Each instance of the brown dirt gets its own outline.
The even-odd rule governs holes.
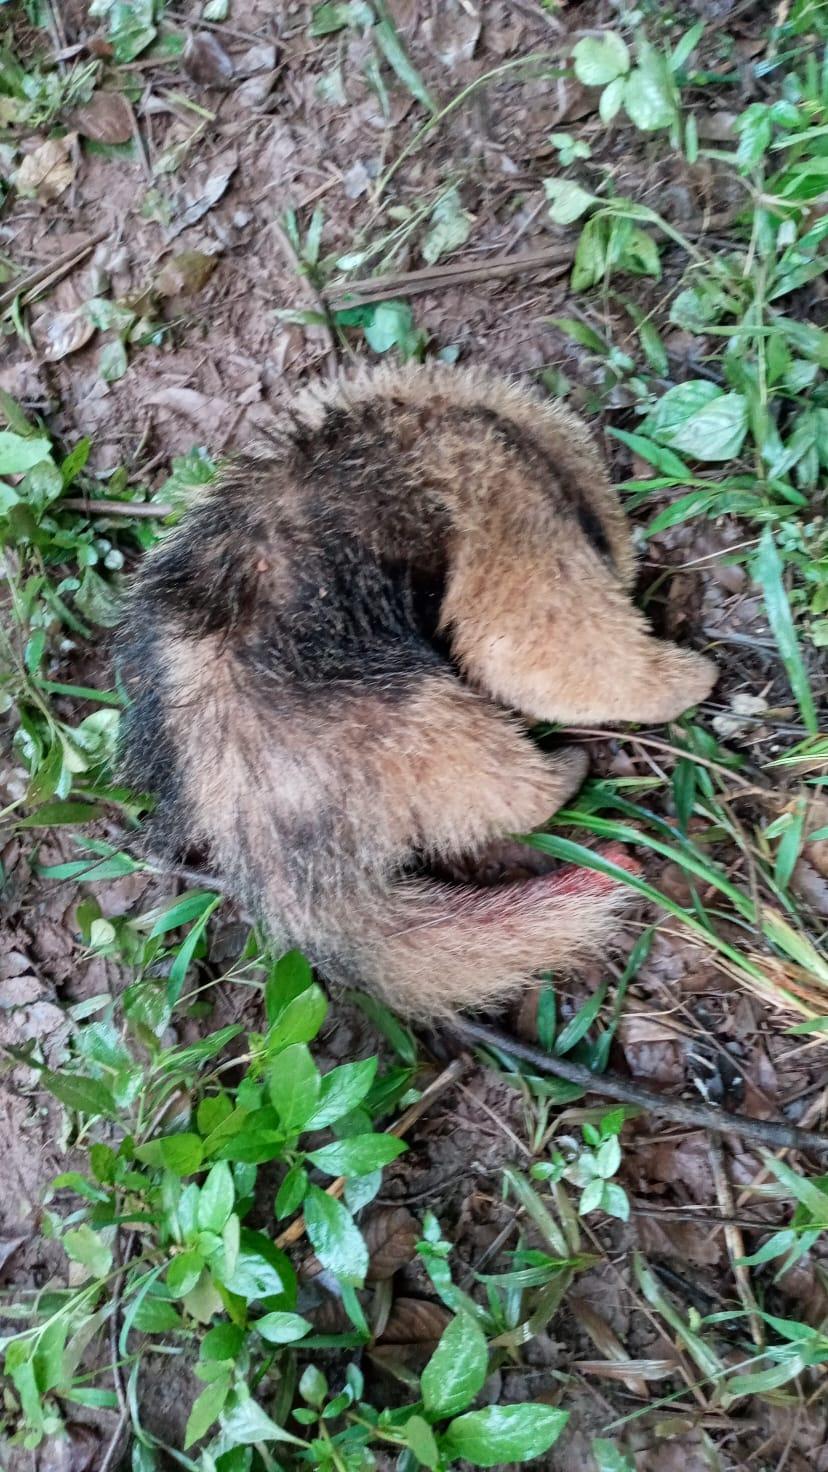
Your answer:
[[[227,30],[194,32],[219,38],[234,67],[229,87],[218,89],[210,49],[190,67],[141,61],[117,74],[135,84],[135,112],[150,168],[200,120],[170,96],[179,93],[214,114],[174,171],[148,181],[141,160],[81,151],[70,188],[49,204],[14,199],[0,217],[0,247],[20,268],[38,266],[101,230],[107,239],[29,313],[35,350],[7,337],[0,382],[67,444],[89,434],[95,471],[126,465],[135,481],[160,485],[172,457],[199,445],[220,456],[266,430],[282,390],[326,369],[327,342],[321,330],[284,323],[276,309],[309,306],[306,292],[271,223],[290,206],[306,228],[314,202],[324,207],[324,253],[350,251],[368,228],[371,182],[399,153],[423,118],[409,93],[389,77],[390,122],[364,79],[365,43],[358,32],[309,39],[305,4],[235,0]],[[556,1394],[563,1373],[572,1426],[545,1465],[568,1472],[590,1465],[589,1438],[661,1393],[655,1381],[641,1400],[620,1382],[576,1367],[606,1357],[584,1326],[584,1303],[634,1359],[674,1357],[633,1284],[630,1249],[637,1246],[660,1267],[678,1302],[707,1313],[734,1306],[732,1275],[717,1210],[708,1138],[640,1118],[627,1128],[623,1179],[636,1206],[629,1227],[607,1224],[595,1233],[605,1259],[579,1279],[575,1297],[486,1391],[509,1400]],[[635,158],[596,121],[595,97],[569,81],[527,80],[512,70],[455,113],[397,171],[389,196],[397,206],[417,207],[454,173],[475,223],[465,254],[473,260],[568,238],[545,215],[542,179],[557,169],[549,132],[575,126],[618,169],[618,188],[694,226],[729,204],[728,189],[708,166],[691,171],[658,142],[643,141]],[[783,1034],[784,1019],[727,977],[695,946],[666,926],[631,992],[612,1064],[639,1079],[677,1087],[697,1081],[729,1107],[799,1119],[818,1094],[815,1058]],[[501,1168],[528,1164],[526,1114],[519,1094],[493,1073],[476,1070],[417,1126],[408,1155],[387,1173],[381,1206],[434,1211],[456,1244],[456,1280],[485,1260],[487,1272],[505,1266],[517,1233],[488,1261],[488,1250],[515,1213],[501,1198]],[[73,916],[82,887],[44,883],[32,874],[35,841],[14,839],[2,857],[8,881],[0,972],[0,1045],[38,1039],[47,1061],[60,1061],[70,1030],[65,1007],[122,986],[117,966],[83,954]],[[675,530],[650,543],[641,583],[658,588],[649,610],[664,629],[700,647],[711,642],[723,663],[723,680],[707,714],[727,713],[734,693],[780,697],[775,720],[797,725],[759,607],[739,570],[702,562],[662,582],[662,574],[738,539],[730,529],[706,523]],[[415,318],[438,348],[530,377],[546,366],[562,368],[577,385],[572,401],[590,409],[598,388],[595,366],[547,320],[573,310],[565,275],[538,273],[532,278],[464,285],[414,298]],[[392,10],[406,46],[434,94],[444,102],[486,71],[543,47],[565,52],[577,27],[613,23],[609,6],[522,3],[398,0]],[[71,1162],[59,1112],[19,1065],[0,1080],[0,1281],[19,1290],[65,1279],[64,1255],[36,1234],[44,1185]],[[755,1403],[728,1423],[685,1395],[665,1432],[656,1410],[631,1422],[627,1441],[638,1468],[659,1472],[709,1467],[711,1445],[721,1441],[722,1464],[828,1469],[823,1411]],[[215,269],[198,291],[166,298],[163,343],[132,349],[126,376],[106,385],[96,369],[104,333],[56,363],[42,357],[56,318],[96,294],[137,302],[172,257],[185,250],[216,256]],[[396,1274],[394,1318],[383,1340],[386,1362],[434,1341],[441,1319],[416,1326],[430,1291],[421,1268],[411,1262]],[[809,1256],[779,1288],[764,1276],[770,1307],[817,1322],[828,1306],[818,1262]],[[181,1389],[165,1361],[147,1366],[147,1418],[173,1441],[180,1435]],[[357,1012],[337,1004],[323,1044],[331,1060],[367,1052],[377,1043]],[[714,21],[732,14],[736,58],[755,54],[768,9],[720,2],[692,7]],[[94,887],[107,915],[156,901],[172,885],[142,877]],[[604,738],[590,742],[596,770],[647,776],[648,752]],[[6,1457],[9,1470],[82,1472],[85,1442],[69,1465],[51,1448]],[[147,212],[152,190],[173,223],[212,186],[218,198],[195,223],[173,234]],[[95,30],[80,0],[58,5],[66,45],[87,42]],[[727,1166],[736,1198],[759,1171],[757,1155],[728,1141]],[[53,679],[86,681],[99,656],[69,649],[49,672]],[[571,985],[560,1001],[565,1020],[604,975],[600,968]],[[339,60],[346,101],[333,106],[316,89]],[[380,1353],[368,1368],[376,1395],[393,1395],[394,1381]],[[229,910],[214,940],[216,962],[239,934]],[[69,856],[67,841],[57,836],[39,845],[41,863]],[[692,367],[679,334],[670,346],[676,378]],[[627,452],[608,438],[605,446],[621,476],[631,472]],[[682,874],[659,870],[652,877],[681,899]],[[23,775],[7,762],[2,795],[18,796]],[[557,1134],[575,1133],[582,1111],[572,1107],[557,1120]],[[747,1215],[776,1221],[778,1209],[748,1197]],[[533,1007],[528,1002],[510,1021],[534,1037]],[[773,725],[744,738],[774,750]],[[423,264],[412,247],[393,263],[398,271]],[[604,328],[612,335],[623,319],[608,301]],[[635,288],[644,306],[665,288]],[[231,996],[221,1003],[235,1017],[241,1004]],[[667,253],[667,278],[681,268]],[[23,139],[30,152],[44,132]]]

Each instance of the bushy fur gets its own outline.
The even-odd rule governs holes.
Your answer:
[[[121,663],[131,703],[125,724],[123,776],[159,798],[150,841],[171,855],[206,844],[213,863],[281,947],[300,946],[331,980],[372,987],[402,1011],[430,1015],[490,1001],[606,939],[624,892],[599,876],[571,872],[486,888],[422,878],[422,869],[481,853],[494,839],[543,825],[584,779],[585,757],[575,749],[544,756],[517,717],[575,723],[667,720],[708,694],[716,674],[708,660],[655,639],[628,597],[635,567],[626,520],[587,428],[572,413],[485,372],[430,365],[367,371],[306,391],[294,401],[266,453],[237,460],[142,565],[134,582],[121,640]]]

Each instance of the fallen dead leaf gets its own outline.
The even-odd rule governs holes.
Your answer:
[[[234,74],[234,66],[231,58],[217,38],[209,32],[190,33],[183,54],[182,63],[185,71],[196,84],[205,88],[228,88]]]
[[[45,201],[54,200],[69,187],[75,176],[76,170],[74,152],[78,133],[70,133],[61,138],[48,140],[24,157],[16,173],[14,181],[19,194]]]
[[[436,14],[422,22],[422,33],[431,52],[447,67],[451,68],[472,58],[481,31],[481,22],[477,14],[469,14],[458,5],[456,0],[454,4],[439,8]]]
[[[202,288],[214,270],[217,263],[217,256],[194,250],[186,250],[178,253],[170,258],[159,273],[154,287],[159,295],[166,298],[194,295]]]
[[[128,142],[134,135],[133,115],[130,103],[120,92],[97,92],[90,101],[75,114],[75,124],[79,133],[90,140],[105,144],[118,144]]]
[[[450,1319],[448,1312],[440,1305],[431,1301],[400,1297],[394,1303],[382,1336],[382,1343],[404,1345],[437,1342]]]
[[[378,1210],[369,1220],[363,1231],[370,1255],[367,1279],[374,1282],[390,1279],[397,1270],[415,1257],[415,1247],[420,1235],[418,1224],[410,1212],[404,1207],[391,1207]]]
[[[43,357],[45,361],[56,362],[75,352],[85,345],[95,333],[96,329],[88,314],[82,306],[69,311],[57,312],[50,317],[41,319],[38,325],[38,337],[44,341]]]
[[[99,1438],[92,1426],[69,1422],[60,1435],[46,1440],[38,1454],[38,1472],[91,1472],[95,1464],[100,1462],[101,1446]]]
[[[0,1235],[0,1274],[5,1267],[7,1263],[20,1246],[24,1245],[28,1239],[27,1234],[14,1234],[3,1232]]]
[[[190,175],[187,183],[176,195],[173,207],[173,219],[164,232],[168,241],[202,218],[223,196],[237,167],[237,158],[225,156],[210,162],[210,173],[205,165],[195,168]]]
[[[815,913],[821,916],[828,916],[828,878],[822,876],[828,868],[828,864],[824,864],[822,873],[810,860],[811,850],[806,850],[809,859],[801,858],[796,865],[791,880],[791,887],[798,897],[805,901]],[[819,841],[810,848],[815,849],[828,846],[824,841]]]

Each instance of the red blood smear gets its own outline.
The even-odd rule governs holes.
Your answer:
[[[584,896],[606,892],[622,881],[598,871],[569,864],[565,864],[540,881],[558,894]],[[602,858],[631,874],[637,876],[642,873],[642,865],[617,843],[608,843],[598,847],[595,851]]]

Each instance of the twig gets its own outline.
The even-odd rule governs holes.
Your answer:
[[[740,1226],[734,1219],[734,1201],[720,1135],[714,1133],[709,1136],[708,1146],[719,1208],[724,1219],[724,1236],[739,1298],[745,1310],[754,1344],[761,1350],[765,1348],[765,1339],[748,1271],[741,1261],[746,1254]]]
[[[424,1091],[419,1100],[412,1104],[385,1133],[397,1137],[403,1137],[410,1128],[431,1106],[435,1100],[461,1079],[469,1065],[469,1060],[463,1057],[454,1060]],[[285,1248],[301,1238],[306,1228],[304,1216],[299,1216],[275,1240],[275,1246]],[[342,1194],[346,1183],[346,1177],[339,1177],[326,1188],[326,1194],[337,1200]]]
[[[104,229],[96,233],[80,246],[76,246],[41,266],[13,280],[0,295],[0,312],[7,310],[19,295],[25,305],[33,300],[35,294],[60,280],[64,276],[103,240],[107,238],[110,232]]]
[[[680,748],[661,739],[634,733],[619,732],[615,730],[580,726],[564,726],[557,729],[559,733],[623,741],[667,752],[673,755],[722,774],[739,785],[754,789],[754,785],[739,773],[719,763],[701,756],[693,751]]]
[[[298,255],[287,233],[277,219],[270,221],[270,227],[278,240],[286,258],[295,268],[305,294],[323,319],[319,325],[324,333],[328,346],[327,350],[328,372],[332,376],[339,370],[339,353],[335,336],[330,320],[330,311],[327,303],[309,276],[305,264]]]
[[[123,502],[104,499],[92,499],[85,497],[63,497],[55,505],[55,509],[68,509],[82,511],[90,515],[124,516],[132,518],[155,519],[162,519],[173,513],[174,507],[166,503]]]
[[[561,272],[567,268],[572,259],[574,244],[550,246],[541,250],[526,251],[516,255],[503,255],[472,263],[466,261],[411,271],[357,279],[334,288],[333,306],[347,306],[349,297],[358,296],[361,303],[375,299],[380,300],[393,296],[409,296],[446,286],[509,277],[523,272],[557,268]]]
[[[120,1447],[121,1439],[129,1418],[129,1410],[120,1362],[119,1339],[120,1312],[124,1277],[135,1246],[136,1234],[133,1230],[126,1241],[124,1251],[119,1263],[119,1270],[113,1284],[109,1331],[110,1354],[112,1374],[119,1407],[119,1417],[110,1439],[106,1452],[98,1472],[108,1472]],[[119,1237],[116,1231],[116,1253]]]
[[[498,1030],[458,1016],[452,1020],[451,1027],[464,1042],[493,1048],[529,1064],[540,1072],[561,1078],[583,1087],[585,1091],[616,1099],[672,1120],[698,1128],[733,1134],[772,1148],[785,1148],[824,1153],[828,1150],[828,1136],[773,1121],[761,1120],[700,1104],[683,1101],[637,1085],[614,1074],[596,1075],[587,1068],[523,1043]]]

